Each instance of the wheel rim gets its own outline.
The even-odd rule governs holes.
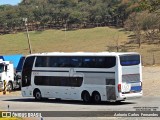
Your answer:
[[[95,102],[98,103],[101,101],[101,98],[99,94],[98,93],[94,94],[94,98],[93,96]]]
[[[41,98],[41,93],[40,92],[36,92],[36,95],[35,96],[37,100],[40,100]]]
[[[94,98],[96,102],[99,102],[100,101],[100,97],[97,93]]]
[[[85,102],[89,102],[90,101],[90,97],[89,94],[85,93],[84,96],[84,100]]]
[[[12,85],[9,83],[7,87],[7,90],[10,91],[12,90]]]

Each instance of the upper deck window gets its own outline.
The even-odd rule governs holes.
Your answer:
[[[110,68],[115,66],[116,64],[116,57],[112,56],[103,56],[105,57],[99,56],[37,56],[36,63],[35,62],[35,67],[68,67],[85,68]]]
[[[136,54],[138,55],[134,54],[135,55],[130,54],[128,55],[120,55],[120,64],[123,66],[127,66],[136,65],[140,64],[140,55]]]

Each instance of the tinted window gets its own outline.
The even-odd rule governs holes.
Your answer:
[[[65,86],[76,87],[80,87],[82,84],[83,78],[81,77],[64,77],[50,76],[35,76],[35,77],[34,81],[35,85],[48,86]]]
[[[116,57],[115,57],[109,56],[111,57],[105,57],[105,62],[104,60],[105,64],[104,62],[104,68],[110,68],[115,66],[116,64]]]
[[[88,68],[96,68],[96,58],[94,57],[83,57],[83,62],[82,60],[83,64],[83,67]]]
[[[57,57],[50,57],[49,62],[49,67],[58,67],[59,65],[59,58]]]
[[[68,57],[59,57],[58,62],[58,67],[71,67],[70,64],[70,58]]]
[[[22,73],[22,87],[29,86],[31,85],[31,74],[34,61],[34,58],[36,57],[27,57],[24,63]]]
[[[60,56],[61,57],[57,56],[58,57],[54,56],[38,56],[36,60],[35,67],[75,67],[92,68],[110,68],[115,66],[116,62],[116,58],[111,56],[105,57],[79,57],[81,56],[70,57],[66,56],[68,57]]]
[[[0,64],[0,73],[4,71],[4,65],[2,64]]]
[[[58,57],[44,56],[40,56],[38,57],[37,57],[35,65],[35,67],[70,67],[70,58],[68,57]]]
[[[136,65],[140,64],[140,55],[123,55],[121,56],[120,57],[120,63],[123,67],[124,66]]]
[[[103,68],[105,64],[105,57],[97,57],[96,62],[96,67],[101,68]]]
[[[21,58],[17,66],[16,71],[18,72],[22,71],[23,61],[24,63],[25,57],[21,57]]]
[[[82,67],[82,58],[80,57],[71,57],[70,63],[71,61],[71,67]]]
[[[45,67],[49,66],[49,57],[44,56],[41,56],[37,57],[35,65],[35,67]]]
[[[84,57],[83,60],[83,67],[86,68],[110,68],[115,66],[116,64],[116,58],[111,56],[112,57],[109,56],[107,57]]]

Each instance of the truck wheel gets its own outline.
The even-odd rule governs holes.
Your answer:
[[[35,100],[40,101],[38,100],[42,100],[42,96],[40,91],[38,90],[36,90],[34,95],[35,99]]]
[[[14,90],[13,89],[13,86],[11,82],[9,82],[7,86],[7,90],[10,91]]]

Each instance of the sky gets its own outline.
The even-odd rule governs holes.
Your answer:
[[[0,0],[0,5],[6,5],[4,4],[14,5],[18,5],[18,3],[19,3],[23,0]]]

